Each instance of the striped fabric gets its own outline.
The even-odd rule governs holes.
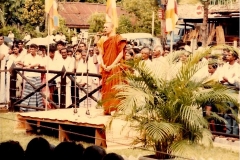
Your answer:
[[[44,107],[43,100],[43,98],[39,92],[36,92],[36,93],[22,102],[21,104],[24,105],[35,107]],[[25,80],[24,84],[22,98],[23,98],[32,92],[34,92],[34,90],[32,86],[28,83]],[[29,81],[37,87],[40,87],[41,85],[41,77],[27,77]],[[35,109],[33,109],[21,108],[22,111],[35,111]]]

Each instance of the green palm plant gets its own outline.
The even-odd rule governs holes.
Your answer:
[[[207,84],[203,83],[204,79],[195,82],[193,76],[206,64],[198,63],[200,60],[207,52],[190,55],[187,61],[179,67],[178,63],[175,62],[181,51],[173,53],[167,57],[168,61],[167,69],[159,68],[157,66],[149,68],[144,62],[135,61],[128,64],[134,69],[136,74],[127,71],[124,73],[127,83],[114,86],[119,91],[116,96],[121,99],[121,103],[117,106],[118,110],[113,117],[112,121],[117,117],[121,117],[130,123],[131,127],[140,133],[134,142],[134,144],[141,143],[146,146],[152,146],[156,152],[155,158],[171,158],[170,154],[181,155],[191,151],[191,148],[200,143],[211,145],[212,143],[212,135],[208,128],[208,121],[202,116],[202,112],[200,111],[201,105],[207,102],[212,102],[220,106],[224,106],[224,102],[230,101],[236,104],[237,100],[236,95],[231,92],[228,88],[216,83],[211,83]]]

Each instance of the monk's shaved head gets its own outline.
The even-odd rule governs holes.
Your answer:
[[[114,27],[113,23],[109,22],[106,22],[104,25],[104,32],[106,35],[110,35],[110,34],[114,33]]]
[[[114,27],[114,24],[111,22],[105,22],[104,27],[106,25],[112,28]]]

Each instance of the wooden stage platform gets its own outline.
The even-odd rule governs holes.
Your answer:
[[[122,127],[126,125],[126,121],[119,119],[115,119],[112,124],[110,129],[109,127],[109,123],[111,116],[102,115],[103,112],[102,109],[90,109],[91,115],[86,115],[86,108],[81,107],[77,109],[79,113],[73,114],[73,108],[67,109],[59,109],[47,111],[40,111],[21,113],[17,114],[17,118],[18,122],[16,129],[24,129],[28,133],[34,132],[35,133],[39,132],[42,134],[58,137],[60,142],[65,141],[72,141],[70,140],[78,141],[82,141],[95,144],[104,147],[118,148],[120,147],[129,148],[130,144],[133,140],[134,136],[136,137],[136,133],[129,127]]]

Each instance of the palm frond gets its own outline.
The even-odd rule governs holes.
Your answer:
[[[178,134],[181,127],[181,125],[167,122],[162,121],[158,122],[155,121],[151,122],[150,122],[144,125],[144,128],[149,138],[155,141],[161,141],[159,142],[165,141],[166,138],[170,138],[176,136]]]
[[[198,154],[199,153],[195,150],[196,144],[194,144],[187,140],[180,140],[182,141],[178,141],[172,144],[169,149],[170,151],[173,155],[177,155],[187,157],[195,155],[196,158]]]
[[[208,122],[203,118],[201,113],[196,107],[190,106],[181,106],[180,110],[179,111],[180,119],[185,125],[186,129],[193,132],[194,131],[198,130],[200,128],[208,128]]]

